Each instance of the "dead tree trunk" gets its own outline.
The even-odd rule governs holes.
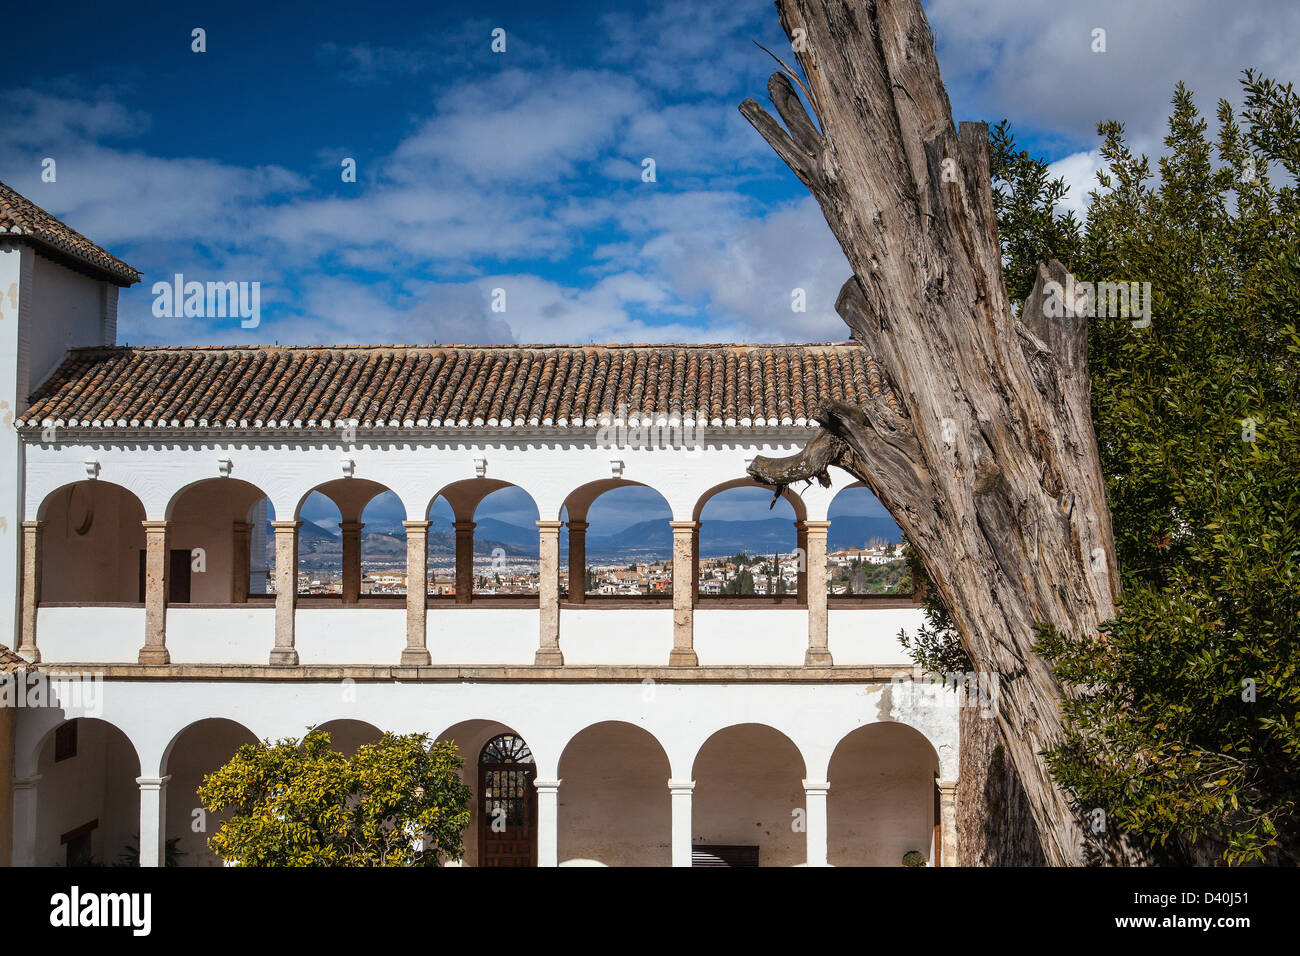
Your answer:
[[[1045,317],[1044,282],[1066,280],[1059,262],[1040,268],[1038,284],[1017,320],[1005,293],[991,189],[987,126],[976,122],[954,128],[930,30],[918,0],[777,0],[780,19],[802,67],[815,126],[786,74],[774,73],[767,88],[785,129],[750,98],[739,108],[817,199],[854,272],[841,291],[835,308],[886,375],[896,401],[861,406],[827,405],[817,417],[820,428],[803,452],[789,459],[755,459],[750,476],[774,487],[814,478],[829,485],[828,465],[838,465],[866,483],[889,510],[925,563],[977,668],[1000,677],[999,721],[1010,759],[1019,774],[1050,866],[1085,862],[1083,830],[1039,754],[1061,735],[1060,687],[1034,649],[1036,624],[1079,633],[1113,616],[1118,586],[1112,532],[1090,411],[1085,317]]]

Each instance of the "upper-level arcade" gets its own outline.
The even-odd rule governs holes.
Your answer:
[[[348,349],[102,349],[76,353],[43,389],[19,427],[26,442],[22,654],[52,662],[147,664],[503,667],[896,665],[905,662],[895,636],[919,614],[908,597],[827,599],[826,544],[832,500],[854,480],[841,472],[833,488],[786,489],[779,504],[790,519],[790,551],[803,557],[791,585],[754,598],[700,593],[700,529],[714,503],[750,482],[744,470],[753,456],[792,454],[810,434],[810,410],[825,396],[854,401],[881,385],[860,346],[839,346]],[[638,595],[590,593],[585,545],[602,499],[634,491],[666,524],[673,555],[656,587]],[[476,520],[493,497],[508,494],[536,509],[536,593],[498,595],[476,569]],[[341,535],[340,590],[331,595],[309,594],[303,578],[304,506],[322,501]],[[362,534],[369,510],[382,500],[396,505],[401,519],[387,536],[405,550],[397,588],[366,590]],[[445,515],[454,530],[454,568],[442,582],[431,568],[429,541],[435,514]]]

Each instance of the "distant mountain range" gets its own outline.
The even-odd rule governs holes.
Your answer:
[[[701,557],[720,557],[747,550],[751,554],[790,551],[795,545],[795,530],[791,520],[776,517],[749,521],[711,520],[702,522],[700,534]],[[601,561],[670,559],[673,534],[665,519],[639,522],[613,534],[587,533],[587,559]],[[475,554],[489,555],[499,547],[510,557],[538,557],[537,530],[490,518],[477,519],[475,533]],[[829,551],[862,546],[874,539],[892,543],[901,542],[901,532],[889,517],[843,516],[832,521],[828,535]],[[337,565],[342,550],[341,534],[305,522],[300,531],[299,549],[304,568]],[[368,522],[362,533],[365,554],[399,563],[406,552],[401,522],[381,521]],[[436,518],[430,527],[429,548],[431,557],[445,558],[454,555],[455,534],[450,522]],[[268,524],[268,549],[273,550],[273,537]],[[561,556],[568,556],[562,535]]]

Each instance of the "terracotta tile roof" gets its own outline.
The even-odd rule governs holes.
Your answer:
[[[15,673],[28,667],[28,665],[26,661],[7,647],[0,643],[0,673]]]
[[[15,235],[59,256],[69,257],[106,275],[119,285],[129,285],[139,281],[141,277],[138,271],[91,241],[5,184],[0,181],[0,235]]]
[[[898,406],[873,361],[859,344],[804,345],[403,346],[293,347],[120,347],[75,349],[34,395],[18,426],[37,429],[44,424],[92,428],[249,429],[332,427],[352,420],[367,428],[536,427],[595,425],[624,405],[633,424],[640,413],[671,416],[681,412],[692,422],[698,409],[708,425],[804,425],[821,402],[830,398],[862,403],[874,398]]]

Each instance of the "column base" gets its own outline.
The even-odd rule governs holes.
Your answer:
[[[431,657],[430,653],[426,648],[418,647],[408,647],[403,649],[401,656],[401,665],[406,666],[426,666],[431,664]]]
[[[831,654],[828,649],[807,649],[805,657],[805,666],[833,666],[833,659]]]
[[[299,658],[298,653],[295,648],[276,648],[271,651],[269,662],[272,665],[282,665],[295,666],[299,664]]]
[[[688,666],[693,667],[698,666],[698,658],[696,652],[692,649],[681,649],[675,648],[671,650],[669,660],[669,666]]]
[[[20,645],[16,650],[17,654],[29,663],[36,664],[41,663],[41,656],[38,648],[34,645]]]
[[[165,665],[170,664],[170,655],[168,650],[165,646],[147,645],[140,649],[138,656],[138,663],[142,665]]]
[[[564,660],[562,652],[558,649],[550,650],[545,650],[539,649],[536,653],[534,662],[535,666],[541,666],[558,667],[564,665]]]

